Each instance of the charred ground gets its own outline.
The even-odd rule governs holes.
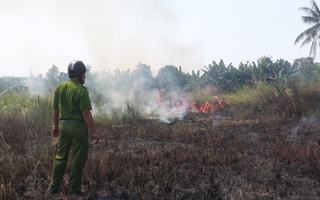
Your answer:
[[[160,199],[316,199],[320,198],[320,175],[318,166],[320,153],[318,141],[318,121],[307,120],[303,121],[293,120],[284,123],[277,121],[244,120],[239,121],[235,118],[224,118],[206,114],[189,114],[182,120],[171,119],[171,123],[162,123],[155,120],[144,120],[131,124],[97,124],[102,141],[98,145],[90,147],[90,153],[83,178],[83,186],[84,196],[79,197],[65,196],[64,193],[67,183],[69,171],[65,174],[65,184],[61,189],[61,193],[51,196],[47,194],[52,165],[52,161],[56,147],[51,147],[48,152],[50,159],[33,163],[24,173],[20,172],[20,178],[15,177],[11,183],[12,192],[3,197],[10,197],[20,199]]]

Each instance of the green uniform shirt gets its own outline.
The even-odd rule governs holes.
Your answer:
[[[59,110],[59,120],[84,120],[82,113],[83,110],[90,110],[92,109],[90,100],[89,95],[87,89],[72,79],[69,79],[69,80],[59,85],[56,89],[54,95],[53,108]]]

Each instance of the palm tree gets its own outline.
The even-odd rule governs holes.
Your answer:
[[[305,13],[309,15],[310,16],[302,16],[302,22],[308,24],[312,24],[312,27],[311,27],[304,31],[296,38],[295,43],[295,44],[301,41],[302,40],[304,40],[301,45],[301,47],[311,42],[311,46],[310,50],[309,55],[315,57],[316,55],[316,51],[318,44],[319,46],[318,40],[320,40],[320,11],[317,5],[314,1],[315,0],[311,0],[311,8],[306,7],[302,7],[299,9],[305,12]]]

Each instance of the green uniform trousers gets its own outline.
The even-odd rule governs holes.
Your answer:
[[[58,150],[57,154],[55,158],[50,187],[51,190],[57,190],[62,183],[64,173],[67,165],[70,149],[72,152],[72,158],[70,178],[68,188],[68,193],[70,194],[81,191],[81,182],[83,171],[88,155],[89,144],[88,135],[88,125],[84,122],[72,122],[70,123],[60,123],[59,128],[60,131],[58,145]]]

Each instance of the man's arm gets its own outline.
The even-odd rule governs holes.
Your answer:
[[[58,109],[53,109],[53,120],[54,124],[53,127],[52,134],[54,137],[58,137],[59,135],[59,123],[58,119],[59,113]]]
[[[83,116],[85,121],[89,127],[92,132],[93,135],[95,139],[93,143],[96,144],[99,142],[99,139],[96,128],[95,127],[92,115],[90,110],[83,110],[82,113]]]

